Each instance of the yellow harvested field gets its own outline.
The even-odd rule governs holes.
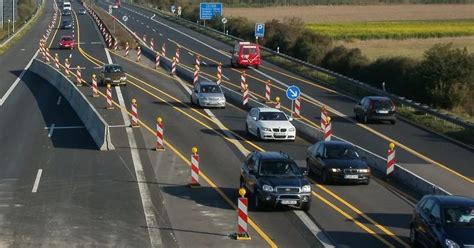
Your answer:
[[[357,48],[361,49],[362,53],[371,59],[375,59],[379,57],[398,56],[405,56],[413,58],[420,58],[427,49],[436,44],[441,43],[452,43],[454,48],[462,48],[467,47],[469,52],[474,52],[474,37],[470,36],[471,37],[455,37],[439,38],[417,39],[395,40],[389,39],[367,40],[355,40],[350,42],[344,41],[335,41],[335,45],[343,45],[348,48]]]
[[[286,17],[298,17],[307,23],[330,23],[353,22],[388,21],[415,20],[444,20],[467,19],[474,19],[474,4],[399,4],[395,5],[335,5],[331,6],[323,5],[301,6],[286,6],[255,8],[224,8],[224,16],[244,16],[256,22],[262,22],[273,19],[278,19],[282,20]]]

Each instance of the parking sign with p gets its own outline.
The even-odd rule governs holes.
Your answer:
[[[263,38],[264,37],[265,29],[265,24],[263,23],[256,23],[255,28],[255,37]]]

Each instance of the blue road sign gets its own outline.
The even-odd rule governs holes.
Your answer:
[[[293,101],[297,99],[301,94],[299,87],[292,85],[287,88],[286,95],[288,99]]]
[[[171,5],[171,12],[174,13],[176,12],[176,6],[175,5]]]
[[[255,28],[255,37],[259,37],[262,38],[264,37],[265,29],[265,24],[263,23],[256,23]]]
[[[222,13],[223,7],[222,3],[200,3],[200,19],[203,20],[210,20],[214,17],[218,16],[218,17],[222,16]]]

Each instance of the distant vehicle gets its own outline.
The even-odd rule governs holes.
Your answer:
[[[267,140],[271,139],[276,140],[295,140],[296,136],[296,131],[295,127],[291,124],[292,118],[290,118],[283,112],[277,109],[271,108],[259,107],[261,108],[252,108],[249,112],[246,119],[246,132],[255,135],[258,139]]]
[[[242,67],[255,66],[253,67],[258,68],[261,63],[260,52],[259,45],[248,42],[239,42],[234,45],[234,46],[231,57],[231,67],[238,67],[236,66]]]
[[[70,36],[62,36],[59,42],[59,45],[60,49],[74,49],[75,47],[75,39]]]
[[[356,119],[363,121],[365,123],[372,121],[388,121],[392,124],[396,124],[396,108],[393,102],[390,98],[381,96],[367,96],[362,99],[354,108],[354,112]]]
[[[425,195],[418,203],[415,207],[410,228],[410,239],[414,247],[447,247],[451,248],[474,247],[474,199],[462,196],[442,195]]]
[[[85,9],[81,9],[77,12],[81,15],[85,15],[86,14],[86,10]]]
[[[296,207],[305,211],[309,211],[311,204],[311,185],[305,177],[307,171],[301,169],[297,165],[287,154],[280,152],[254,152],[248,155],[241,169],[240,186],[248,189],[250,201],[252,202],[256,210],[263,209],[267,207],[288,206]]]
[[[127,78],[125,72],[121,66],[117,64],[105,64],[102,68],[99,74],[99,80],[104,86],[108,84],[115,85],[126,85]]]
[[[63,4],[63,10],[67,10],[72,11],[71,2],[66,2],[66,0]]]
[[[65,16],[70,16],[71,15],[71,11],[69,10],[63,10],[62,15]]]
[[[71,29],[72,27],[72,22],[70,21],[63,21],[61,27],[63,29]]]
[[[370,169],[366,162],[363,160],[357,152],[354,146],[348,143],[339,141],[320,141],[309,147],[307,153],[306,161],[309,172],[320,175],[324,184],[328,184],[334,182],[351,182],[369,184],[370,180]]]
[[[226,99],[221,88],[217,83],[210,81],[200,81],[195,84],[192,92],[190,97],[191,103],[199,105],[201,107],[217,107],[224,108],[226,104]]]

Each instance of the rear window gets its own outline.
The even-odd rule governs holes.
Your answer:
[[[371,100],[372,103],[375,109],[382,109],[391,108],[392,106],[392,104],[390,100]]]
[[[256,47],[244,47],[243,50],[243,54],[257,54],[257,50]]]
[[[202,85],[201,88],[201,92],[204,93],[221,93],[220,87],[216,85]]]
[[[119,66],[109,66],[105,68],[105,72],[110,73],[115,73],[123,71],[121,70],[123,69]]]
[[[70,37],[65,37],[61,40],[66,41],[71,41],[74,40]]]

